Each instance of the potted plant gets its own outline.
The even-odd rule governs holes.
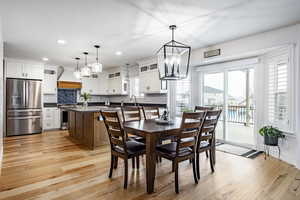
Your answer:
[[[264,126],[259,130],[259,134],[264,137],[264,144],[267,145],[274,146],[278,146],[278,138],[283,138],[286,136],[283,133],[283,132],[276,128],[271,126]]]
[[[85,93],[81,94],[81,98],[83,98],[84,102],[83,101],[83,106],[86,108],[88,105],[88,101],[91,97],[92,96],[88,93],[84,92]]]

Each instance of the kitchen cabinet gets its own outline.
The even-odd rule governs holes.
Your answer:
[[[99,74],[97,78],[83,78],[82,81],[82,87],[81,92],[82,94],[86,92],[92,95],[105,95],[108,86],[107,82],[107,78],[106,75],[101,73],[102,74]]]
[[[28,63],[23,61],[17,60],[7,60],[5,61],[6,71],[6,77],[9,78],[14,78],[31,79],[35,79],[42,80],[44,75],[44,68],[43,64],[32,63]]]
[[[151,94],[151,93],[155,94],[156,93],[166,93],[167,91],[167,85],[166,81],[160,80],[159,77],[159,73],[158,68],[156,63],[150,63],[152,64],[147,63],[149,64],[144,64],[140,66],[140,73],[139,71],[140,77],[140,89],[142,93]]]
[[[126,80],[126,76],[124,76],[124,72],[118,71],[114,71],[116,72],[108,73],[108,84],[106,92],[109,95],[127,95],[128,93],[128,80]]]
[[[44,72],[43,87],[43,93],[46,94],[56,94],[57,92],[57,69],[55,67],[51,68],[47,67],[49,68],[45,68]]]
[[[56,107],[52,107],[54,108],[44,108],[43,111],[43,128],[44,130],[59,129],[60,127],[60,109]]]

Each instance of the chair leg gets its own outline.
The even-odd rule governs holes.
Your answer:
[[[200,178],[200,164],[199,153],[196,153],[196,162],[197,176],[199,180]]]
[[[137,155],[136,160],[137,169],[139,169],[139,155],[138,157]]]
[[[214,169],[213,156],[212,149],[208,150],[210,151],[209,155],[211,156],[209,156],[210,160],[210,164],[212,173],[214,173]]]
[[[193,170],[193,174],[195,183],[198,184],[198,180],[196,172],[196,165],[195,158],[192,159]]]
[[[117,169],[118,165],[118,157],[116,156],[114,156],[114,169]]]
[[[175,161],[172,162],[175,162],[175,190],[178,195],[179,192],[178,177],[178,164],[180,164]]]
[[[132,168],[135,168],[135,158],[133,156],[132,161]]]
[[[128,175],[128,159],[125,158],[124,161],[124,168],[125,172],[124,179],[124,189],[127,189]]]
[[[172,161],[172,172],[176,171],[175,170],[175,161]]]
[[[109,178],[113,177],[112,176],[114,165],[115,156],[111,155],[111,164],[109,174]]]
[[[206,151],[206,158],[209,158],[208,151]]]

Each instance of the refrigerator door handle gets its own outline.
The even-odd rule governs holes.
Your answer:
[[[42,118],[39,116],[29,116],[25,117],[10,117],[7,119],[18,120],[29,119],[33,119]]]
[[[23,82],[23,104],[26,108],[26,82],[27,81]]]

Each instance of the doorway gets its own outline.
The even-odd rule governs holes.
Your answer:
[[[202,89],[203,93],[202,98],[203,105],[208,106],[212,106],[218,109],[222,109],[223,111],[216,129],[216,140],[222,142],[251,148],[255,147],[254,124],[255,107],[254,94],[254,66],[249,66],[247,67],[241,67],[216,71],[207,71],[202,73]]]

